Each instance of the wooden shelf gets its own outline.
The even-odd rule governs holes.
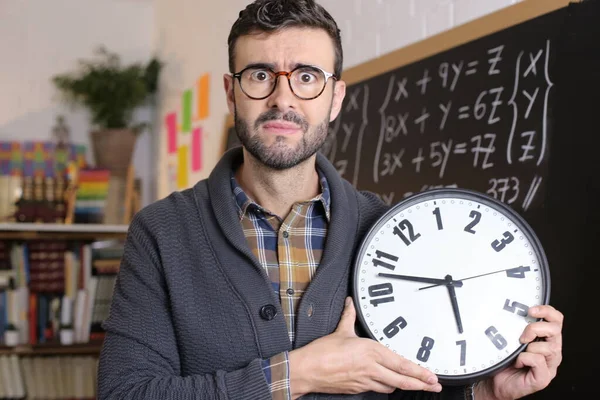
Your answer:
[[[55,343],[51,344],[29,345],[21,345],[13,347],[0,346],[0,355],[36,356],[45,355],[62,355],[66,356],[73,355],[99,355],[102,345],[102,341],[89,342],[91,343],[74,344],[69,346],[65,346]]]
[[[83,240],[125,239],[129,225],[88,224],[63,224],[41,223],[0,223],[0,239],[26,240],[33,239],[50,239]]]

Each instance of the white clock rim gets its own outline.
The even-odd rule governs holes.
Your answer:
[[[402,209],[408,208],[426,198],[432,201],[439,198],[446,197],[460,198],[467,201],[476,201],[498,211],[510,216],[513,221],[518,224],[520,229],[530,242],[539,259],[544,288],[543,298],[540,304],[548,305],[550,300],[551,282],[548,260],[542,244],[530,225],[519,213],[500,201],[486,194],[474,190],[461,188],[437,188],[414,194],[398,202],[377,220],[365,235],[359,246],[354,265],[354,270],[352,276],[352,286],[353,300],[358,320],[364,332],[372,339],[379,342],[377,338],[370,330],[357,300],[359,296],[358,289],[358,276],[360,269],[360,261],[368,250],[366,246],[374,237],[388,220]],[[492,376],[509,366],[528,345],[523,344],[499,363],[479,371],[458,375],[452,375],[436,374],[440,383],[444,385],[456,386],[474,383],[483,378]],[[542,320],[538,317],[537,321]]]

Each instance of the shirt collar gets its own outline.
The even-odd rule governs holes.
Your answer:
[[[259,211],[266,214],[273,215],[271,212],[265,209],[252,200],[244,191],[235,178],[235,173],[232,171],[231,178],[231,186],[240,221],[250,212]],[[326,217],[329,222],[330,218],[330,204],[331,200],[329,186],[325,176],[317,167],[317,171],[321,188],[321,193],[307,202],[320,202],[324,208]]]

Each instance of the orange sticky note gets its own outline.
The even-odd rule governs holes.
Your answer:
[[[209,115],[209,98],[210,90],[209,86],[210,82],[209,78],[209,74],[205,74],[197,80],[197,86],[196,90],[197,100],[196,104],[197,108],[197,119],[201,120],[206,119]]]
[[[177,179],[177,185],[179,189],[184,189],[188,187],[188,157],[189,153],[187,145],[183,145],[178,148],[178,156]]]

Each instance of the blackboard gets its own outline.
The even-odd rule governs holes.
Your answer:
[[[356,188],[374,192],[389,204],[394,204],[413,193],[444,186],[461,187],[480,191],[503,201],[522,215],[540,238],[549,260],[552,281],[551,304],[565,314],[563,333],[563,363],[550,387],[526,398],[539,399],[598,397],[594,386],[600,355],[600,344],[593,329],[599,303],[597,295],[600,276],[600,212],[600,130],[598,126],[600,77],[600,0],[577,3],[566,0],[527,0],[424,41],[344,71],[343,78],[348,84],[347,95],[338,118],[331,124],[328,138],[321,151]],[[227,147],[237,145],[233,122],[229,117]]]

